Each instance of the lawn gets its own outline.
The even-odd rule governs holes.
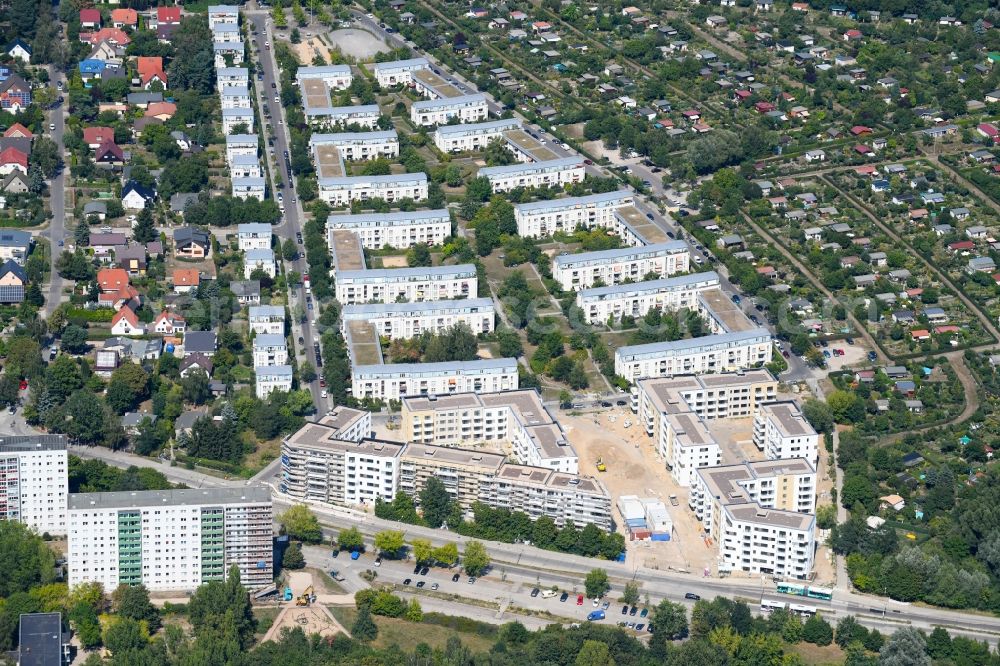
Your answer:
[[[805,663],[815,666],[840,664],[844,663],[845,655],[842,649],[834,643],[828,646],[820,646],[804,642],[800,642],[795,644],[785,646],[786,652],[796,654],[802,658]]]
[[[484,638],[471,633],[460,632],[444,627],[434,625],[410,622],[403,619],[372,616],[379,629],[378,637],[373,644],[377,647],[387,647],[393,643],[409,649],[422,641],[433,648],[443,649],[450,637],[457,636],[467,648],[476,652],[484,652],[490,649],[493,643],[490,639]],[[330,611],[343,626],[349,630],[353,625],[357,612],[356,608],[342,607],[330,607]]]
[[[255,634],[261,637],[266,633],[273,623],[281,609],[277,607],[270,606],[268,607],[253,607],[253,616],[257,619],[258,625]]]

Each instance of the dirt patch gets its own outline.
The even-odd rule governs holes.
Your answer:
[[[370,33],[359,29],[350,28],[330,32],[329,37],[331,41],[344,55],[352,57],[360,61],[369,60],[379,53],[386,52],[390,50],[386,44]]]
[[[298,57],[300,62],[308,64],[312,64],[314,58],[318,55],[323,58],[324,63],[328,62],[328,51],[326,46],[317,38],[310,38],[298,44],[289,44]]]
[[[386,268],[404,268],[409,266],[405,256],[382,256],[382,265]]]
[[[281,629],[286,628],[293,629],[297,627],[301,628],[306,635],[317,634],[323,637],[333,637],[340,633],[348,634],[347,630],[336,620],[326,607],[314,605],[306,607],[287,606],[281,611],[264,637],[264,641],[273,640],[280,635]]]

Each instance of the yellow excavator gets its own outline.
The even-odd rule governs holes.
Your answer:
[[[299,596],[296,600],[296,606],[307,606],[315,600],[314,588],[311,584],[310,586],[306,588],[303,594]]]
[[[602,458],[598,458],[596,462],[596,467],[599,472],[605,472],[607,471],[607,467],[603,461]]]

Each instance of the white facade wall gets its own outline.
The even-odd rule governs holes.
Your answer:
[[[376,63],[372,67],[379,85],[384,88],[401,84],[410,85],[413,81],[412,72],[422,69],[429,69],[430,65],[426,58],[416,58],[410,60]]]
[[[503,137],[506,131],[522,129],[522,122],[517,119],[503,119],[495,121],[457,126],[451,125],[444,125],[437,128],[434,134],[435,146],[444,153],[473,151],[485,149],[488,144],[495,139]]]
[[[367,176],[336,178],[319,178],[319,194],[321,199],[334,206],[347,206],[354,201],[364,201],[372,199],[382,199],[390,203],[405,199],[420,201],[427,198],[428,190],[426,175],[421,173],[385,176]]]
[[[480,392],[499,392],[518,388],[519,379],[516,360],[512,359],[496,359],[485,361],[360,366],[352,369],[352,395],[357,399],[371,398],[387,401],[413,395],[443,395],[453,393]]]
[[[773,351],[773,344],[769,332],[765,329],[755,329],[749,331],[707,336],[691,340],[681,340],[671,343],[658,343],[622,347],[615,351],[615,373],[631,382],[643,378],[690,374],[705,374],[734,371],[770,363]]]
[[[332,145],[336,147],[344,160],[351,161],[375,159],[379,157],[396,158],[399,154],[399,141],[395,130],[379,132],[353,133],[319,134],[313,134],[310,140],[310,148],[320,145]]]
[[[653,309],[674,310],[683,308],[696,309],[698,293],[719,287],[719,278],[715,271],[685,276],[618,286],[586,289],[577,292],[576,305],[582,309],[586,321],[591,324],[604,324],[611,318],[619,321],[624,314],[636,318],[643,316]]]
[[[257,157],[258,151],[258,136],[253,133],[248,135],[230,135],[226,137],[226,153],[227,163],[232,161],[234,157],[241,156],[250,156]]]
[[[673,241],[644,247],[602,251],[557,256],[552,263],[553,278],[567,291],[593,287],[599,280],[606,285],[615,285],[627,281],[638,282],[651,273],[664,277],[688,271],[690,256],[686,243],[682,241]]]
[[[365,105],[361,106],[339,107],[304,109],[305,117],[313,128],[331,128],[337,126],[357,125],[371,130],[377,126],[381,113],[377,105]]]
[[[422,126],[445,125],[454,118],[464,123],[472,123],[484,120],[488,117],[489,111],[485,96],[481,94],[465,95],[464,96],[414,102],[411,106],[410,113],[410,119],[414,124]]]
[[[254,339],[252,352],[253,356],[253,362],[255,367],[273,366],[282,366],[287,364],[288,360],[288,356],[287,345],[284,336],[279,334],[259,334]]]
[[[261,335],[284,335],[285,317],[284,309],[280,306],[268,306],[251,306],[249,309],[248,320],[250,329],[256,334]]]
[[[519,188],[550,187],[562,187],[583,181],[585,174],[584,158],[570,157],[520,165],[484,168],[479,170],[479,176],[488,178],[493,192],[507,192]]]
[[[291,391],[292,387],[292,372],[291,367],[287,365],[281,366],[269,366],[255,367],[255,380],[256,396],[260,399],[264,399],[273,391],[277,390],[287,392]]]
[[[208,21],[210,29],[214,29],[216,25],[227,24],[237,25],[238,21],[239,11],[237,7],[226,5],[218,5],[208,7]]]
[[[327,219],[328,241],[332,247],[332,231],[337,230],[348,230],[357,234],[364,248],[373,249],[380,249],[386,246],[402,249],[421,243],[433,246],[442,244],[451,234],[451,219],[447,208],[433,211],[397,212],[382,214],[332,215]]]
[[[327,66],[319,66],[301,67],[297,70],[296,77],[296,82],[301,82],[307,79],[319,79],[323,81],[328,88],[336,90],[345,90],[351,86],[353,79],[353,75],[349,65],[329,65]]]
[[[255,178],[233,178],[231,182],[232,188],[232,195],[242,199],[255,198],[261,201],[265,199],[266,189],[265,180],[262,176]]]
[[[223,134],[228,135],[233,134],[233,129],[239,125],[245,125],[247,133],[254,134],[254,113],[247,108],[241,109],[223,108],[222,116],[223,126]]]
[[[249,178],[263,178],[262,166],[256,157],[244,156],[246,157],[236,157],[230,163],[230,177],[234,180]]]
[[[814,567],[815,539],[815,520],[806,529],[769,524],[735,515],[727,506],[722,520],[724,532],[719,540],[719,566],[735,570],[801,579],[808,577]]]
[[[796,405],[789,403],[779,403],[772,405],[763,405],[755,416],[753,436],[755,445],[771,460],[783,459],[804,458],[816,467],[818,459],[820,436],[806,420]]]
[[[249,70],[246,68],[234,67],[232,68],[221,68],[216,71],[217,82],[217,86],[220,92],[227,88],[248,88],[249,84]]]
[[[476,335],[493,332],[494,328],[495,310],[492,299],[467,299],[455,301],[438,301],[433,303],[379,304],[347,305],[342,312],[342,325],[346,327],[349,321],[367,321],[374,326],[377,334],[392,339],[409,339],[427,332],[438,334],[458,324],[464,324]]]
[[[249,223],[238,225],[238,246],[240,250],[244,252],[254,249],[271,249],[273,229],[271,224],[267,223]]]
[[[614,228],[619,224],[614,213],[618,207],[634,205],[634,198],[631,192],[622,190],[616,192],[515,205],[515,213],[519,236],[535,238],[549,236],[558,231],[571,233],[579,226],[590,228],[597,226],[608,228]]]
[[[261,269],[272,278],[276,276],[276,268],[273,250],[269,249],[250,250],[244,254],[244,279],[250,279],[252,273],[257,269]]]
[[[35,530],[38,534],[65,535],[67,531],[68,463],[65,438],[53,435],[34,437],[4,436],[0,441],[0,520],[16,520]]]
[[[390,303],[400,300],[411,302],[453,300],[464,298],[473,298],[477,296],[478,282],[475,266],[467,264],[429,269],[390,269],[359,271],[338,271],[336,275],[336,298],[343,305],[373,302]]]

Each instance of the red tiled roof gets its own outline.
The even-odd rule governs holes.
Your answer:
[[[20,123],[16,122],[6,130],[3,135],[6,138],[17,137],[33,138],[33,135],[29,129]]]
[[[157,7],[157,19],[158,23],[179,23],[181,16],[181,11],[180,7]]]
[[[123,8],[122,8],[112,10],[111,17],[113,23],[121,23],[127,25],[133,26],[137,25],[138,19],[138,14],[135,9]]]
[[[114,130],[109,127],[98,126],[94,127],[84,128],[83,133],[83,138],[85,144],[92,145],[99,145],[109,140],[114,141]]]
[[[101,14],[99,10],[95,9],[81,9],[79,13],[79,17],[81,24],[89,23],[92,24],[100,25],[101,21]]]
[[[25,153],[13,147],[9,147],[1,152],[0,153],[0,164],[18,164],[27,169],[28,165],[28,155]]]

